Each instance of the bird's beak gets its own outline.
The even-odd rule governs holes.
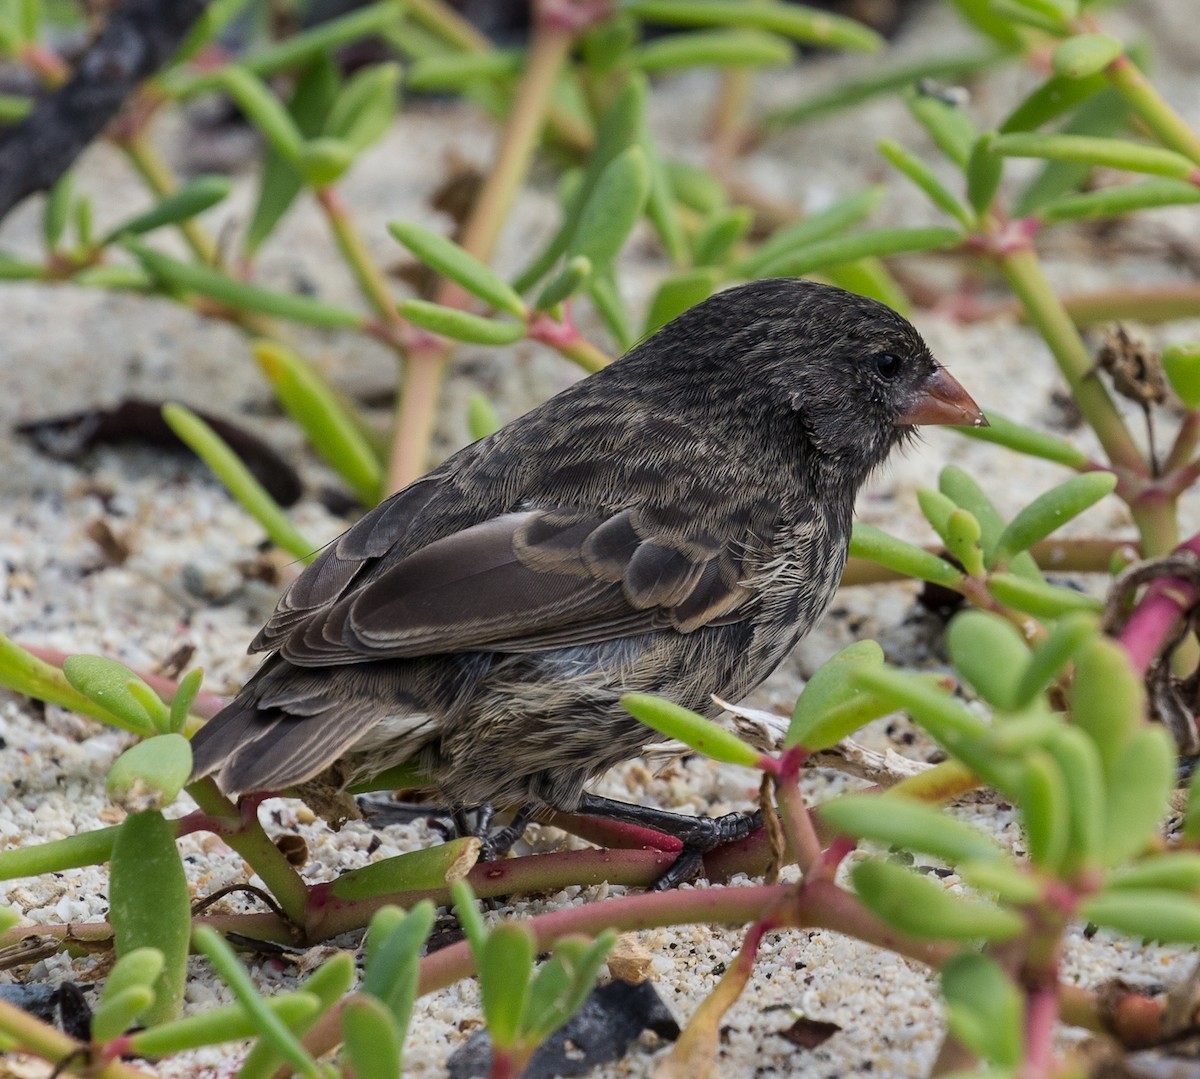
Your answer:
[[[957,381],[940,366],[921,385],[919,393],[912,403],[895,421],[897,425],[943,425],[985,427],[990,424],[976,403]]]

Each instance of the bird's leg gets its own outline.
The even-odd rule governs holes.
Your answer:
[[[701,868],[704,854],[725,843],[743,839],[762,825],[762,812],[729,814],[719,817],[691,816],[614,800],[585,792],[573,812],[615,820],[652,829],[679,839],[684,843],[675,861],[650,889],[656,891],[667,890],[695,876]]]
[[[456,828],[459,836],[472,836],[479,839],[481,844],[480,861],[491,861],[505,857],[516,841],[520,839],[533,817],[536,808],[528,802],[518,809],[510,824],[490,832],[490,827],[496,808],[489,803],[475,808],[475,819],[473,825],[469,819],[470,810],[462,809],[455,810],[453,815]]]

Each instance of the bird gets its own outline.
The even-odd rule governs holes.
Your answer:
[[[868,477],[923,424],[986,425],[984,414],[903,316],[878,301],[801,278],[771,278],[724,289],[686,311],[620,358],[450,458],[367,513],[331,544],[294,580],[249,648],[269,655],[232,701],[193,736],[194,780],[211,775],[227,797],[282,791],[331,775],[338,786],[416,761],[452,808],[519,807],[518,828],[539,808],[619,819],[678,835],[684,850],[660,884],[667,887],[698,871],[703,852],[750,829],[746,814],[694,817],[602,797],[586,790],[588,782],[662,738],[621,707],[624,693],[655,693],[710,718],[757,687],[816,623],[837,588],[848,554],[855,495]]]

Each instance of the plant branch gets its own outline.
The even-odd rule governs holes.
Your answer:
[[[1077,403],[1102,444],[1113,467],[1138,476],[1145,476],[1149,469],[1106,389],[1099,379],[1090,376],[1093,369],[1092,360],[1069,315],[1055,295],[1031,246],[1024,244],[1000,252],[997,256],[999,266],[1055,357]]]

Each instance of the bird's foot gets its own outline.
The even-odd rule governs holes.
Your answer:
[[[585,793],[574,812],[609,819],[648,828],[679,839],[683,845],[676,859],[651,887],[652,891],[668,890],[696,876],[702,868],[704,855],[721,845],[743,839],[762,826],[762,812],[726,814],[720,817],[690,816],[619,801]]]
[[[481,848],[479,860],[483,862],[494,861],[505,857],[514,845],[523,835],[534,815],[534,805],[526,804],[519,807],[509,825],[493,830],[491,824],[495,811],[492,805],[479,806],[475,811],[474,822],[470,820],[467,811],[459,810],[454,813],[454,820],[459,836],[472,836],[480,840]]]

